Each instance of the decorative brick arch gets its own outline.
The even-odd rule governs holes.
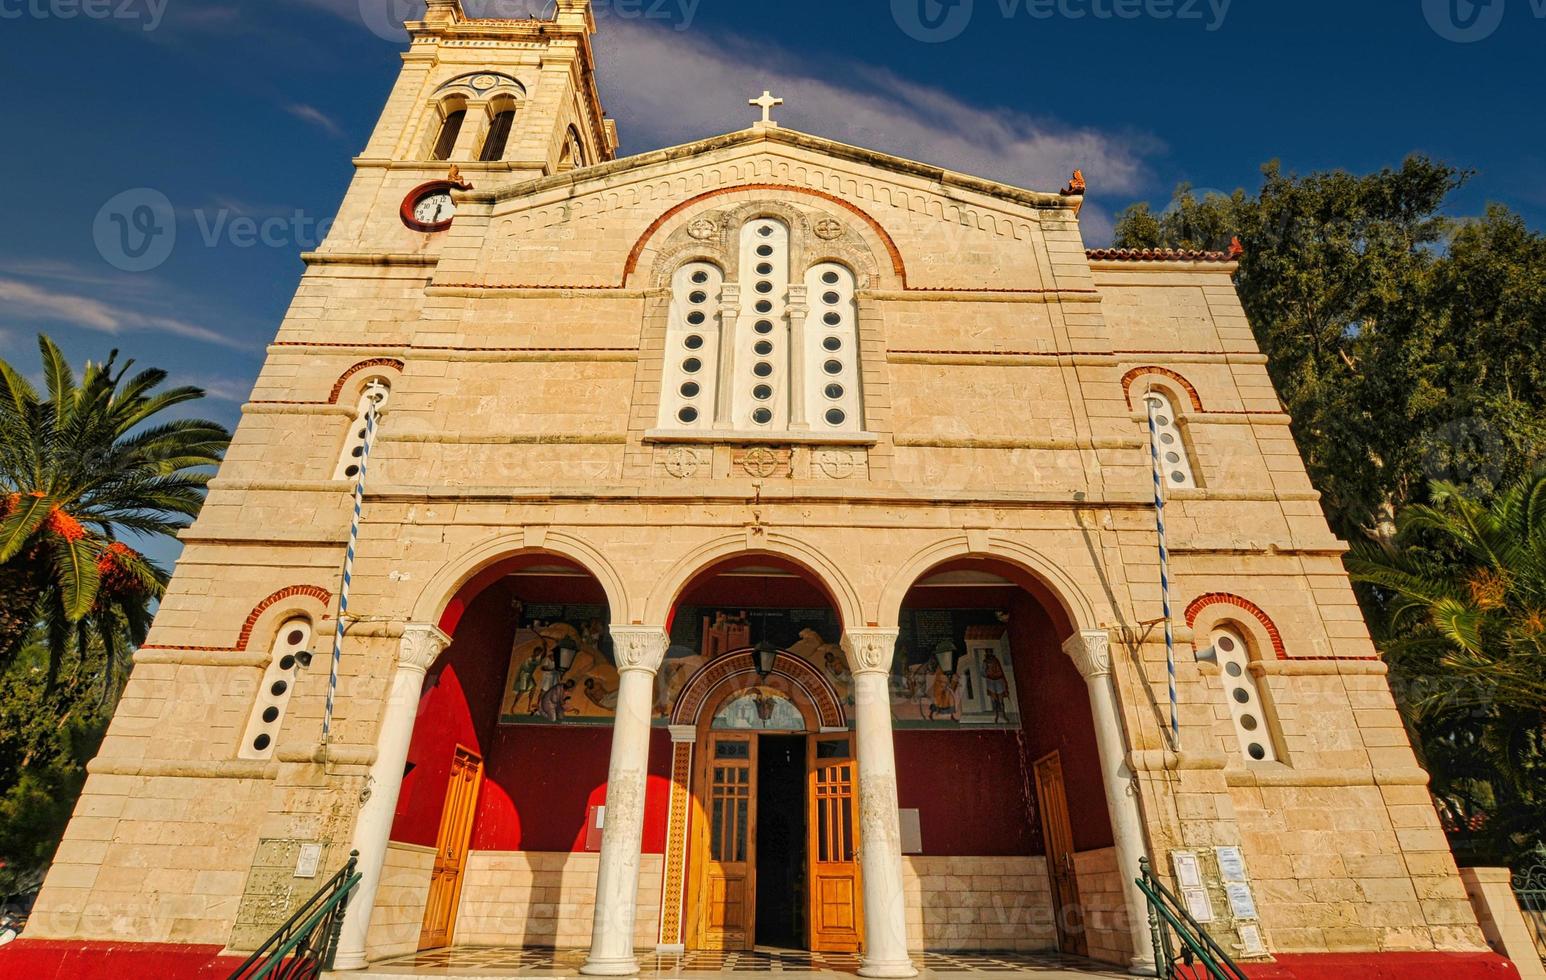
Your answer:
[[[1139,378],[1146,375],[1159,375],[1172,381],[1185,391],[1194,410],[1198,412],[1206,412],[1196,387],[1181,374],[1166,368],[1155,366],[1142,366],[1130,371],[1121,379],[1128,406],[1133,409],[1132,387]]]
[[[754,183],[715,189],[698,195],[673,207],[657,218],[636,242],[626,262],[623,278],[624,286],[635,272],[641,257],[649,242],[664,224],[677,215],[709,199],[735,193],[762,191],[778,191],[814,197],[849,211],[871,228],[883,243],[891,259],[893,270],[903,289],[907,288],[907,273],[901,253],[893,238],[873,216],[850,202],[831,194],[809,188],[792,185],[771,183]]]
[[[1220,604],[1232,605],[1252,615],[1261,625],[1270,639],[1273,648],[1279,660],[1289,660],[1280,632],[1273,621],[1261,608],[1251,601],[1235,595],[1226,593],[1210,593],[1198,597],[1187,608],[1185,618],[1189,628],[1193,627],[1202,611],[1208,607]]]
[[[340,397],[349,379],[362,371],[377,367],[390,368],[400,373],[404,369],[405,365],[403,361],[395,358],[375,358],[358,363],[351,367],[340,376],[333,387],[329,400],[333,404],[337,404]]]
[[[158,645],[146,644],[139,649],[148,650],[171,650],[205,652],[243,652],[247,650],[254,628],[265,612],[274,605],[285,600],[298,597],[312,598],[326,607],[331,605],[332,595],[327,589],[309,585],[295,585],[279,590],[258,603],[249,614],[242,627],[235,645],[231,647],[172,645]]]
[[[671,725],[697,725],[704,709],[713,705],[712,695],[733,679],[756,675],[755,653],[750,650],[720,656],[702,668],[687,681],[678,697],[671,714]],[[808,695],[822,727],[832,729],[846,728],[847,724],[836,690],[825,676],[801,657],[785,652],[780,652],[773,673],[788,679]]]

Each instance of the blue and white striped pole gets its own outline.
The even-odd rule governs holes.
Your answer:
[[[1165,507],[1164,477],[1157,421],[1157,403],[1151,390],[1145,400],[1147,406],[1153,471],[1154,499],[1160,559],[1160,574],[1166,645],[1171,727],[1173,747],[1179,751],[1180,741],[1175,647],[1168,567],[1168,547],[1164,513]]]
[[[376,433],[378,400],[368,397],[365,415],[365,433],[354,492],[354,506],[350,534],[343,569],[339,594],[339,605],[331,661],[331,668],[323,722],[322,743],[328,745],[335,706],[344,636],[347,623],[346,616],[362,513],[369,458]]]

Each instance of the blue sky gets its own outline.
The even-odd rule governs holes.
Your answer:
[[[607,0],[597,3],[599,75],[605,107],[619,121],[626,154],[742,128],[755,117],[744,101],[769,87],[789,101],[778,116],[788,126],[1015,183],[1053,190],[1079,165],[1091,184],[1085,231],[1092,246],[1107,243],[1112,216],[1135,199],[1163,203],[1179,181],[1206,188],[1256,187],[1261,163],[1279,157],[1289,169],[1375,169],[1422,151],[1478,172],[1452,204],[1459,216],[1501,201],[1546,228],[1546,105],[1538,70],[1546,50],[1546,0],[948,0]],[[210,391],[200,410],[232,426],[301,272],[299,253],[317,245],[317,225],[333,213],[396,73],[402,44],[387,26],[397,0],[0,0],[0,173],[9,189],[0,239],[0,355],[35,374],[34,333],[48,331],[77,362],[114,348]],[[124,272],[102,259],[93,226],[107,201],[137,187],[160,191],[177,211],[177,242],[166,260],[147,272]],[[541,0],[466,0],[489,16],[522,16],[552,5]],[[266,241],[246,242],[242,230],[264,228]]]

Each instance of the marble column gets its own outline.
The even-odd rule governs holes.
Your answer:
[[[864,945],[860,976],[880,978],[910,978],[918,974],[908,955],[895,753],[892,728],[890,676],[898,629],[854,629],[845,632],[844,643],[853,679],[859,790],[860,863],[863,888]]]
[[[1106,799],[1114,837],[1117,864],[1122,881],[1133,953],[1129,973],[1151,977],[1156,973],[1152,942],[1148,927],[1146,900],[1135,882],[1141,875],[1140,860],[1147,852],[1136,783],[1127,761],[1128,751],[1113,683],[1109,633],[1103,630],[1087,630],[1068,638],[1063,647],[1087,682]]]
[[[634,956],[634,932],[641,854],[648,757],[655,692],[655,677],[670,641],[662,627],[615,626],[611,629],[620,682],[612,741],[590,955],[580,972],[595,976],[634,976],[640,970]]]
[[[397,667],[392,678],[376,742],[376,758],[371,767],[350,847],[359,852],[357,869],[363,878],[348,903],[335,962],[335,970],[362,969],[367,963],[366,942],[403,777],[426,672],[450,643],[450,636],[431,625],[409,625],[401,636]]]

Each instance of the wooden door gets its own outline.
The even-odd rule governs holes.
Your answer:
[[[1035,763],[1035,775],[1043,838],[1051,885],[1054,916],[1058,931],[1060,951],[1072,955],[1088,956],[1088,945],[1084,922],[1084,911],[1080,903],[1074,859],[1074,847],[1060,755],[1055,752]]]
[[[693,948],[715,950],[750,950],[755,942],[755,870],[757,755],[756,736],[751,734],[712,733],[706,740],[701,784],[703,791],[695,857],[697,894]]]
[[[857,772],[852,734],[811,736],[807,748],[808,783],[809,934],[811,950],[821,952],[858,952],[862,942],[861,894],[858,863]]]
[[[425,916],[419,944],[419,950],[444,948],[451,944],[476,806],[483,776],[483,759],[460,745],[455,752],[439,831]]]

